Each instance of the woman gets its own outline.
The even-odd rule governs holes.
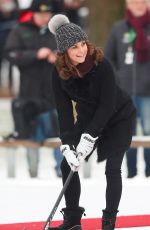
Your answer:
[[[90,44],[86,33],[77,25],[69,22],[69,19],[63,15],[56,15],[49,21],[49,28],[51,32],[55,34],[58,51],[58,57],[56,63],[56,67],[53,73],[53,85],[58,113],[60,128],[60,137],[62,142],[61,149],[64,156],[61,166],[63,183],[64,183],[71,169],[75,172],[71,181],[65,193],[66,208],[62,210],[64,214],[64,221],[62,225],[56,228],[49,228],[54,229],[66,230],[70,229],[75,230],[82,230],[80,221],[81,217],[84,212],[84,208],[79,207],[80,189],[80,183],[78,171],[83,160],[88,158],[96,147],[99,162],[106,159],[106,177],[107,181],[106,196],[106,207],[103,211],[102,224],[102,230],[113,230],[115,226],[115,222],[122,191],[121,166],[124,154],[128,149],[131,142],[133,125],[135,121],[135,109],[129,96],[119,88],[116,84],[113,70],[108,61],[104,58],[102,50]],[[72,101],[76,102],[77,117],[74,121]]]

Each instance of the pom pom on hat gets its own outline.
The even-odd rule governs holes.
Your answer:
[[[56,34],[56,30],[63,25],[67,23],[71,23],[70,22],[67,16],[66,16],[62,14],[58,14],[54,16],[53,16],[51,20],[49,21],[48,26],[49,30],[54,34]]]
[[[86,41],[88,38],[87,34],[83,31],[81,27],[69,21],[68,17],[62,14],[56,14],[58,15],[54,15],[50,20],[48,24],[48,27],[51,33],[53,33],[55,36],[56,41],[57,45],[57,48],[59,52],[63,53],[69,48],[78,42],[82,41]]]

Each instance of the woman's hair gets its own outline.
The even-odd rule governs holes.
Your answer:
[[[57,59],[55,64],[56,66],[56,68],[60,76],[63,80],[67,80],[73,75],[81,77],[81,75],[79,71],[76,67],[76,66],[72,64],[68,55],[66,51],[65,53],[58,53],[57,55]],[[92,44],[87,41],[86,42],[88,48],[88,52],[87,55],[89,55],[93,56],[93,59],[95,63],[98,63],[102,61],[104,55],[102,49],[98,47],[96,47]]]

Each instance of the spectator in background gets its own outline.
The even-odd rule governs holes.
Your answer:
[[[79,10],[82,5],[82,2],[84,1],[78,0],[66,0],[62,1],[64,2],[64,11],[66,15],[67,15],[70,20],[71,21],[76,24],[81,25],[81,19],[79,15]]]
[[[148,8],[148,0],[126,0],[126,17],[125,19],[114,24],[106,45],[105,53],[107,57],[111,60],[116,71],[116,75],[120,86],[124,89],[131,95],[136,106],[137,112],[137,117],[140,118],[144,136],[145,135],[150,135],[150,38],[150,16]],[[137,174],[137,149],[133,148],[127,152],[127,158],[128,178],[134,178]],[[145,169],[145,176],[148,177],[150,176],[150,149],[144,149],[144,158],[146,166]],[[136,135],[136,127],[134,133]]]
[[[83,5],[83,4],[85,0],[53,0],[56,8],[57,9],[57,13],[62,13],[66,15],[67,15],[68,18],[74,23],[79,25],[83,27],[84,25],[83,20],[82,16],[83,17],[80,13],[80,10]]]
[[[7,39],[9,33],[12,29],[16,25],[18,17],[18,6],[17,1],[13,0],[0,0],[0,87],[2,86],[1,83],[2,79],[1,72],[2,63],[4,56],[4,49],[5,43]],[[12,79],[12,69],[10,64],[9,69],[9,87],[11,87]]]
[[[55,11],[54,7],[51,0],[33,0],[30,10],[31,14],[27,21],[19,24],[11,32],[8,38],[5,50],[7,59],[19,68],[20,72],[20,88],[18,97],[13,100],[12,105],[12,112],[16,131],[7,138],[26,139],[31,139],[37,141],[42,141],[47,137],[56,136],[54,125],[53,121],[57,119],[51,84],[51,71],[56,58],[55,52],[56,46],[54,36],[48,31],[47,24]],[[37,176],[38,168],[39,154],[38,149],[32,148],[27,148],[27,156],[29,167],[30,176],[33,177]],[[61,176],[60,167],[62,156],[58,148],[54,149],[54,154],[57,164],[55,168],[56,170],[57,176]]]

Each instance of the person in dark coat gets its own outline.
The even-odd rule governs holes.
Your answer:
[[[140,119],[142,130],[144,135],[150,135],[150,73],[150,14],[148,11],[148,0],[126,0],[126,16],[124,19],[117,22],[113,25],[110,33],[107,40],[105,50],[105,56],[112,62],[114,69],[116,73],[117,80],[121,88],[123,88],[127,93],[131,95],[136,107],[137,111],[137,125]],[[129,178],[133,178],[138,174],[137,161],[137,148],[132,148],[126,153],[127,159],[127,167],[128,171],[127,176]],[[150,148],[144,148],[145,174],[146,177],[150,177]],[[133,134],[135,135],[137,134],[136,127]]]
[[[16,0],[1,0],[0,3],[0,87],[2,87],[2,82],[3,76],[1,76],[2,69],[4,56],[4,49],[7,38],[10,32],[15,26],[17,24],[18,18],[18,5]],[[9,86],[11,89],[12,83],[12,67],[9,63],[9,72],[8,74]]]
[[[105,171],[107,183],[106,194],[106,207],[103,211],[102,224],[102,230],[113,230],[115,226],[115,222],[122,191],[121,164],[125,153],[128,149],[131,143],[133,126],[135,119],[135,108],[130,97],[122,90],[116,84],[113,70],[111,65],[107,59],[103,56],[102,50],[89,43],[87,35],[78,25],[71,23],[65,15],[58,15],[53,16],[49,23],[49,28],[51,32],[55,34],[58,51],[56,66],[53,71],[52,79],[58,115],[60,130],[60,137],[62,142],[61,149],[64,158],[61,165],[63,183],[65,183],[71,168],[74,172],[73,177],[65,193],[66,208],[62,210],[64,214],[64,221],[62,225],[58,227],[48,229],[58,229],[62,230],[73,229],[80,230],[82,229],[80,220],[85,209],[79,206],[80,192],[80,181],[78,171],[85,158],[87,160],[96,148],[98,162],[106,159],[106,171]],[[72,101],[76,102],[76,108],[77,116],[75,121],[73,113],[73,108]]]
[[[5,54],[8,60],[19,68],[20,74],[20,87],[18,96],[13,100],[12,109],[15,127],[15,131],[14,135],[10,135],[10,138],[25,139],[31,139],[37,141],[35,130],[39,130],[39,122],[45,126],[41,129],[47,128],[49,130],[54,129],[47,124],[53,123],[54,117],[56,113],[55,108],[54,98],[51,85],[51,73],[53,65],[56,59],[55,51],[56,49],[56,42],[53,34],[48,31],[47,24],[50,19],[55,12],[55,8],[54,8],[51,0],[33,0],[30,9],[32,15],[31,19],[23,23],[20,23],[13,29],[8,38],[5,49]],[[29,170],[31,177],[37,176],[39,154],[38,153],[38,149],[32,148],[28,148],[27,154],[29,166]],[[62,157],[60,153],[59,149],[55,149],[54,154],[57,158],[56,173],[60,175],[59,168]],[[49,113],[49,119],[52,117],[51,121],[45,121],[45,117],[44,113]],[[41,122],[41,117],[43,113],[43,122]],[[33,160],[35,162],[35,166],[33,169]],[[48,131],[44,131],[46,134]],[[47,138],[48,136],[42,138]]]
[[[84,5],[85,0],[53,0],[55,5],[56,13],[61,13],[66,15],[72,22],[77,24],[81,26],[83,29],[86,25],[86,18],[88,14],[88,10]],[[86,12],[84,11],[87,10]]]

